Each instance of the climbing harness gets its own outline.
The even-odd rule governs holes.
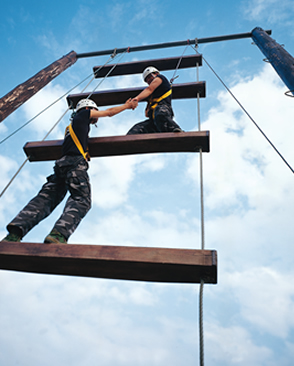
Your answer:
[[[160,101],[164,100],[165,99],[172,94],[172,88],[169,89],[171,90],[169,90],[164,94],[160,97],[158,98],[151,99],[150,104],[150,108],[152,111],[152,116],[154,120],[155,109]]]

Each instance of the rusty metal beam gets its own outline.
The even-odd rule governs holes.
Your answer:
[[[152,153],[169,152],[199,152],[201,147],[203,152],[209,152],[209,131],[202,131],[198,132],[163,133],[143,134],[89,138],[89,152],[91,157],[97,157],[123,155]],[[24,150],[30,161],[44,161],[55,160],[61,157],[63,140],[49,140],[45,141],[29,142],[24,145]]]
[[[177,47],[182,46],[193,45],[223,41],[242,39],[251,37],[251,31],[246,33],[241,33],[229,35],[217,36],[190,39],[182,41],[169,42],[154,44],[139,46],[128,47],[111,49],[107,50],[93,52],[83,53],[78,53],[77,56],[78,58],[97,57],[97,56],[110,55],[115,53],[132,52],[144,51],[158,49]],[[266,30],[267,34],[271,34],[271,30]]]
[[[188,283],[200,283],[201,279],[206,283],[217,284],[217,254],[215,250],[205,250],[134,247],[95,245],[74,245],[0,242],[0,269],[35,273],[103,278],[155,282]]]

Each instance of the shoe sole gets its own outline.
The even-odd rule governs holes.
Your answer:
[[[67,244],[66,242],[62,242],[57,240],[54,238],[50,237],[46,237],[44,241],[45,244]]]

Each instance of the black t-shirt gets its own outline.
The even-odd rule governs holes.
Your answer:
[[[73,129],[85,152],[88,146],[88,136],[90,128],[90,110],[82,109],[76,115],[73,119],[72,124]],[[80,153],[74,142],[71,137],[69,131],[67,131],[64,140],[62,148],[62,156],[67,155],[80,155]]]
[[[160,97],[165,94],[165,93],[171,89],[171,86],[169,82],[166,77],[160,74],[155,77],[159,77],[162,81],[158,88],[155,89],[151,96],[152,99],[155,99]],[[162,102],[166,104],[171,105],[171,102],[172,98],[170,94],[169,96],[165,98]]]

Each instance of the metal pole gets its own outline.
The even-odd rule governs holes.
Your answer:
[[[274,40],[262,29],[257,27],[252,32],[252,38],[255,43],[266,57],[278,74],[284,83],[289,89],[289,93],[290,91],[294,96],[294,58],[279,44]]]
[[[82,58],[98,56],[107,55],[111,54],[115,51],[117,53],[121,53],[126,51],[131,52],[143,51],[156,49],[173,47],[184,46],[188,44],[195,45],[195,39],[190,40],[189,40],[164,43],[154,44],[141,46],[131,47],[120,48],[108,50],[93,52],[85,53],[81,53],[77,54],[77,58]],[[251,38],[252,34],[251,32],[247,33],[243,33],[230,35],[201,38],[197,38],[197,43],[208,43],[221,41],[241,39],[244,38]],[[271,34],[271,29],[264,32]]]

